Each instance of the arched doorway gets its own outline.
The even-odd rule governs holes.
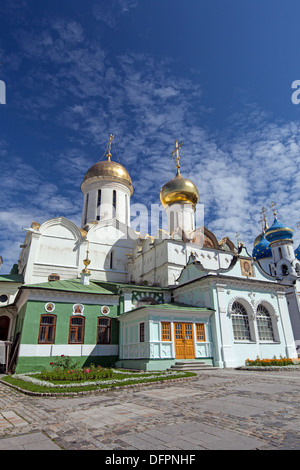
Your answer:
[[[5,341],[9,340],[8,339],[9,329],[10,323],[10,319],[8,316],[2,315],[4,316],[0,316],[0,340]]]

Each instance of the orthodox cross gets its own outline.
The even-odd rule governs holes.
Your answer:
[[[109,141],[107,145],[108,150],[107,157],[108,161],[110,161],[111,157],[111,145],[113,138],[114,140],[114,135],[112,134],[110,134],[109,139]]]
[[[273,211],[274,217],[276,217],[276,210],[275,212],[276,203],[272,202],[271,207]]]
[[[261,217],[260,222],[263,224],[264,221],[264,225],[262,225],[263,229],[263,231],[265,231],[267,227],[267,222],[265,212],[266,214],[267,209],[263,206],[260,215],[261,213]]]
[[[237,246],[238,248],[239,246],[239,235],[241,234],[237,233],[236,232]]]
[[[176,146],[173,152],[172,153],[172,157],[176,152],[176,159],[175,157],[176,163],[176,167],[178,171],[179,174],[180,165],[179,161],[180,161],[179,149],[182,147],[183,143],[182,141],[178,146],[178,140],[176,140]]]

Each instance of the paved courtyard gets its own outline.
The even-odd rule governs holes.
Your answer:
[[[300,372],[292,371],[260,372],[252,371],[216,370],[201,371],[194,380],[167,383],[113,391],[78,397],[35,397],[22,394],[0,383],[0,450],[157,450],[163,451],[208,450],[285,450],[300,449],[300,404],[299,400]]]

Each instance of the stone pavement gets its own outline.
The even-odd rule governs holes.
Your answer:
[[[299,399],[300,371],[241,371],[228,369],[202,370],[195,379],[188,381],[173,382],[73,397],[40,397],[25,395],[0,383],[0,450],[95,450],[120,451],[125,450],[194,451],[206,449],[213,450],[285,450],[300,449],[300,404]]]

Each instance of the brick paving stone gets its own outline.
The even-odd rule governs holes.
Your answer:
[[[90,395],[69,397],[41,397],[25,395],[0,383],[0,444],[14,448],[40,449],[47,445],[55,450],[59,445],[66,449],[130,450],[141,449],[155,450],[247,449],[300,449],[300,404],[298,404],[298,393],[300,382],[300,372],[276,372],[237,371],[229,369],[201,371],[195,380],[187,382],[175,382],[128,389]],[[24,444],[24,435],[31,436],[34,440]]]

